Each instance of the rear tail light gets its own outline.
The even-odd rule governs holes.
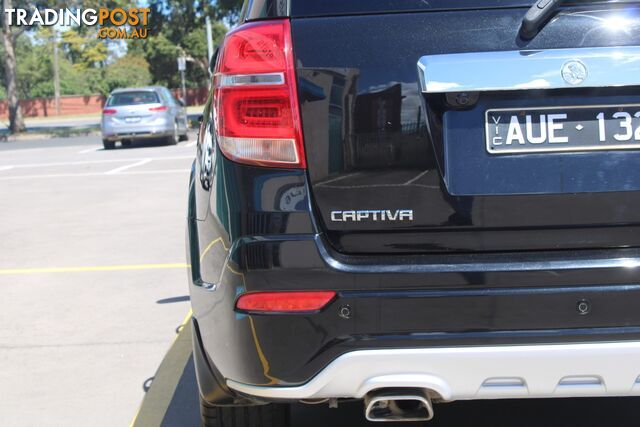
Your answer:
[[[118,113],[116,109],[105,109],[101,112],[105,115],[110,115]]]
[[[290,25],[287,19],[245,24],[228,33],[221,49],[214,76],[214,112],[217,135],[220,149],[228,158],[241,163],[265,166],[304,168],[305,162],[292,50]]]
[[[318,311],[325,307],[337,294],[333,291],[296,291],[292,292],[257,292],[244,294],[239,297],[236,304],[236,310],[255,313],[289,313],[312,312]]]
[[[161,106],[157,107],[153,107],[149,108],[149,111],[156,112],[165,111],[169,108],[166,106]]]

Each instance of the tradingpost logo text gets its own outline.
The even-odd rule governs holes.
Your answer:
[[[147,28],[150,8],[134,8],[126,9],[122,8],[74,9],[54,9],[50,8],[36,9],[9,8],[4,10],[7,23],[11,26],[68,26],[72,25],[81,26],[99,26],[97,37],[103,39],[146,39],[148,35]]]

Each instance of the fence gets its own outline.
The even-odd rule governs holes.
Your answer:
[[[60,112],[59,116],[64,116],[86,114],[99,113],[102,109],[106,98],[101,95],[71,95],[69,96],[61,96],[60,101]],[[24,117],[53,117],[57,116],[55,106],[54,98],[38,98],[36,99],[20,100],[20,104],[22,111]],[[208,87],[187,89],[187,105],[201,105],[205,103],[208,95]],[[8,119],[8,104],[5,99],[0,102],[0,119]],[[181,89],[173,89],[172,92],[176,98],[182,98]]]

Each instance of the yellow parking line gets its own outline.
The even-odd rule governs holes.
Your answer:
[[[49,273],[60,273],[83,272],[110,271],[146,270],[159,269],[182,269],[187,268],[191,265],[184,263],[166,263],[164,264],[148,264],[126,265],[96,266],[62,267],[32,268],[18,268],[0,269],[0,275],[13,275],[26,274]]]
[[[192,352],[191,338],[191,328],[189,324],[192,316],[192,311],[190,309],[182,324],[182,326],[172,345],[162,361],[146,394],[138,410],[130,424],[130,427],[156,427],[161,425],[168,409],[176,389]]]

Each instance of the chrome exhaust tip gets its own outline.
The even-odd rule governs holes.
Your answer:
[[[373,422],[394,422],[427,421],[432,419],[434,415],[432,403],[426,389],[412,388],[396,388],[392,389],[382,389],[373,391],[367,394],[364,399],[366,419]]]

